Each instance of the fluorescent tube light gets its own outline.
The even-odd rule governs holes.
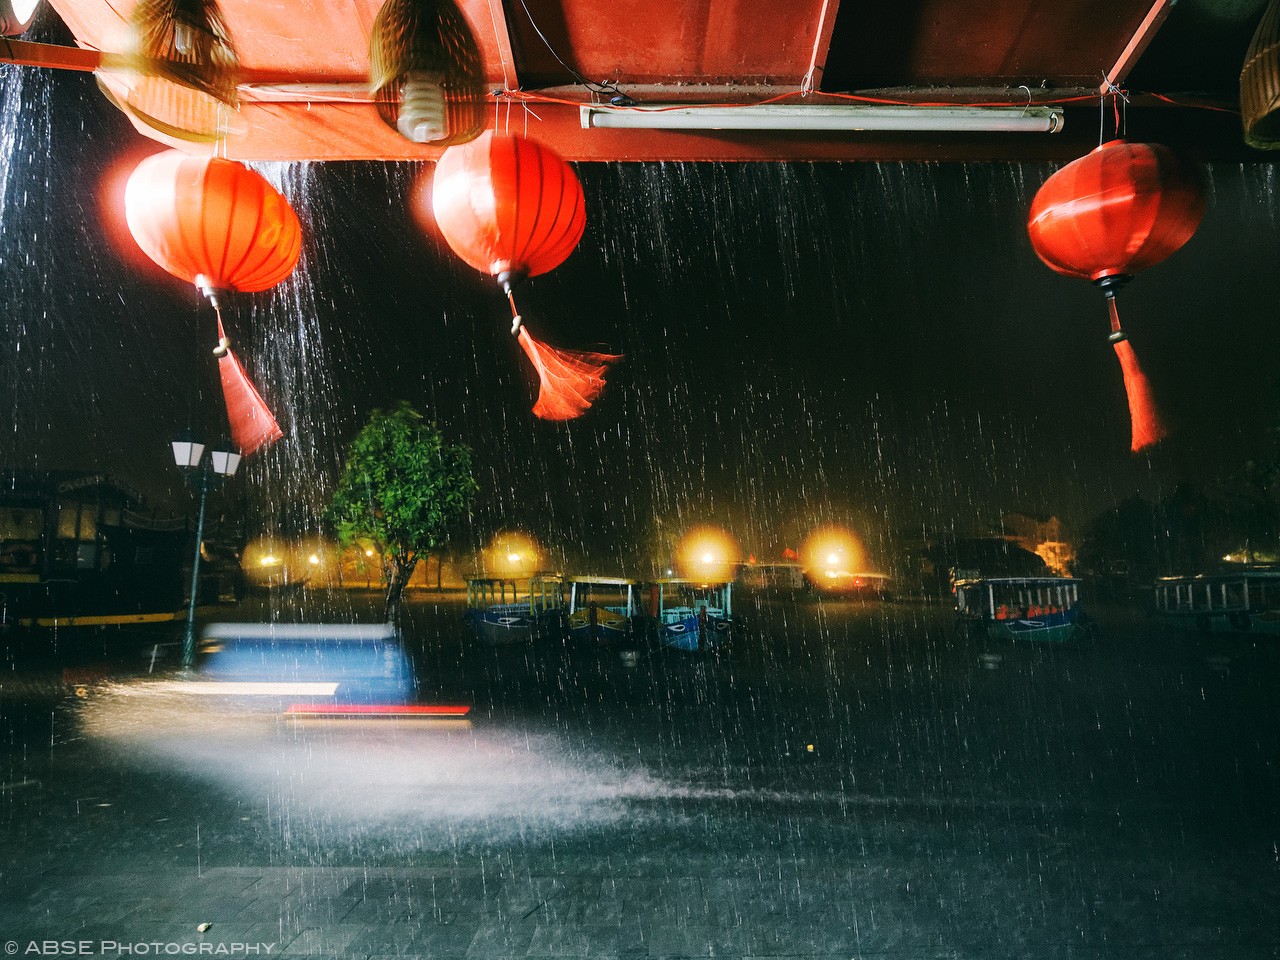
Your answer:
[[[580,108],[581,128],[629,128],[680,130],[849,131],[994,132],[1025,132],[1058,133],[1063,127],[1063,113],[1059,107],[1023,107],[818,105],[781,105],[640,107],[618,108],[585,105]]]

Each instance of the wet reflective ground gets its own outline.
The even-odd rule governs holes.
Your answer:
[[[1280,646],[1169,636],[1133,613],[1102,613],[1096,638],[1053,649],[960,639],[945,606],[772,599],[738,604],[748,626],[733,651],[709,661],[659,654],[630,669],[614,658],[552,647],[479,649],[465,642],[457,599],[415,601],[408,614],[425,701],[473,704],[470,721],[286,721],[275,703],[197,699],[146,679],[143,655],[114,651],[113,678],[91,683],[97,650],[66,676],[34,663],[7,673],[0,695],[4,750],[0,780],[0,943],[65,940],[138,944],[268,944],[287,955],[477,957],[554,956],[1237,958],[1280,957]]]

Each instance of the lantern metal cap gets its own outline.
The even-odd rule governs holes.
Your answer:
[[[1114,298],[1120,289],[1132,279],[1131,275],[1127,274],[1117,273],[1098,278],[1094,281],[1095,285],[1101,289],[1106,297],[1110,298]]]

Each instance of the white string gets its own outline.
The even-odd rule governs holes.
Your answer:
[[[1107,96],[1118,97],[1122,103],[1122,122],[1118,125],[1127,129],[1127,109],[1129,98],[1126,92],[1115,84],[1110,77],[1104,74],[1103,83],[1106,88],[1106,92],[1100,96],[1100,119],[1099,146],[1103,143],[1105,117],[1105,104]],[[1116,131],[1116,137],[1123,136],[1122,131],[1119,127]]]

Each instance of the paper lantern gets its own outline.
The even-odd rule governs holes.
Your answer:
[[[129,179],[125,195],[126,218],[130,231],[144,252],[167,272],[207,290],[261,291],[276,285],[291,274],[301,254],[301,228],[297,217],[285,198],[259,174],[240,163],[215,157],[193,157],[177,151],[165,151],[142,160]]]
[[[507,295],[513,316],[512,330],[540,378],[540,393],[532,412],[546,420],[568,420],[584,414],[605,388],[605,375],[611,365],[621,359],[620,355],[557,349],[532,337],[525,328],[514,299],[514,287],[524,278],[545,273],[560,265],[575,248],[585,230],[585,207],[582,189],[571,167],[549,148],[519,136],[489,132],[468,144],[447,149],[437,164],[430,199],[436,222],[450,248],[468,264],[495,277]]]
[[[526,138],[489,131],[470,143],[446,150],[436,165],[431,201],[436,222],[450,248],[468,264],[497,278],[507,291],[521,279],[545,273],[560,265],[577,245],[585,230],[585,207],[582,189],[571,167],[552,150]]]
[[[1131,449],[1136,452],[1153,444],[1165,435],[1148,381],[1120,324],[1115,298],[1119,288],[1137,271],[1157,264],[1176,252],[1194,233],[1203,215],[1204,199],[1199,173],[1165,146],[1111,141],[1051,175],[1034,197],[1027,227],[1035,252],[1050,268],[1065,275],[1090,280],[1101,288],[1107,301],[1111,322],[1111,339],[1122,367],[1131,416]]]
[[[281,437],[283,433],[234,353],[224,331],[218,292],[223,291],[255,292],[273,287],[291,274],[301,255],[301,232],[298,218],[284,197],[257,173],[237,162],[216,158],[193,157],[169,150],[143,160],[129,178],[125,194],[126,218],[131,232],[145,254],[170,273],[196,285],[209,299],[217,314],[219,343],[215,349],[233,438],[246,456]]]

